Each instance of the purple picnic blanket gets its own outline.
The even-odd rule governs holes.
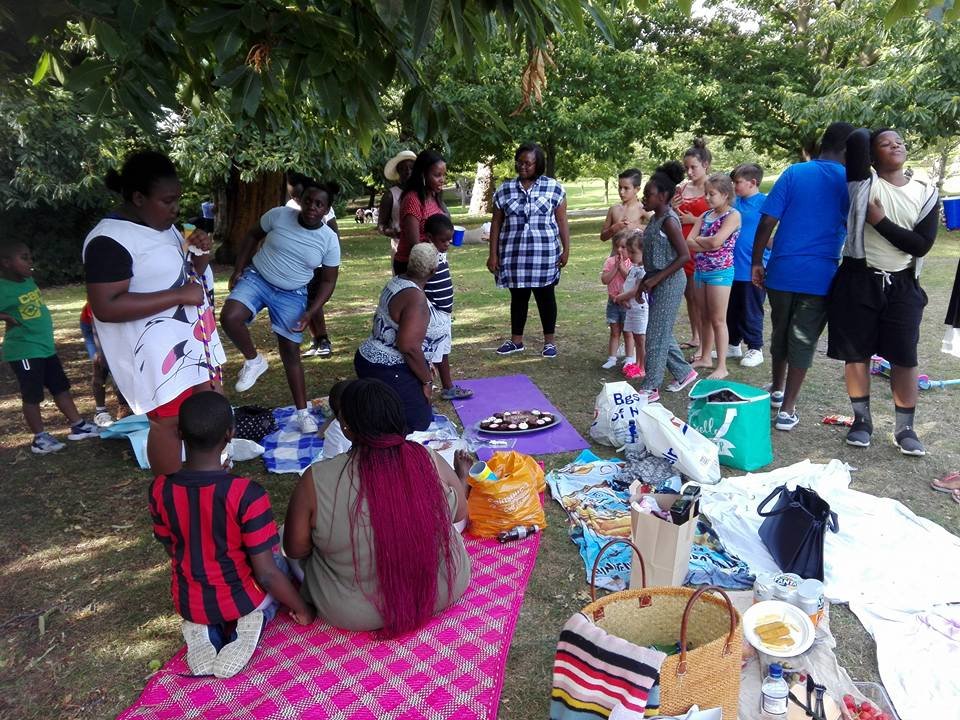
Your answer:
[[[517,440],[513,450],[530,455],[554,454],[588,448],[589,444],[571,425],[528,376],[520,374],[460,381],[456,384],[474,391],[474,397],[467,400],[457,400],[452,403],[467,433],[475,427],[477,422],[496,412],[507,410],[519,410],[536,409],[552,412],[561,422],[552,428],[533,433],[505,436]],[[494,449],[482,448],[477,453],[479,459],[486,460],[494,454]],[[498,439],[496,435],[479,433],[479,437],[486,439]]]

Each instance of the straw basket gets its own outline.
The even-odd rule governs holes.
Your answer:
[[[707,587],[696,590],[680,587],[646,588],[645,566],[639,549],[629,540],[617,539],[606,544],[598,553],[591,576],[591,603],[581,611],[599,627],[611,634],[642,647],[676,642],[679,633],[681,654],[666,657],[660,669],[660,713],[667,715],[683,714],[695,703],[702,709],[722,707],[724,720],[737,718],[743,633],[739,615],[726,593],[718,588]],[[642,587],[614,593],[597,600],[594,582],[601,558],[607,549],[619,543],[630,544],[640,561]]]

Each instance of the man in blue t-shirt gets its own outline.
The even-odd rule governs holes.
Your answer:
[[[755,286],[766,288],[770,300],[772,329],[771,346],[772,368],[771,405],[779,410],[775,424],[778,430],[792,430],[799,421],[795,403],[827,319],[827,294],[838,266],[845,238],[848,201],[844,164],[846,139],[854,129],[849,123],[835,122],[828,127],[821,140],[821,151],[818,158],[791,166],[778,178],[761,209],[761,218],[755,237],[752,260],[752,281]],[[775,226],[777,230],[766,267],[762,261]]]
[[[762,206],[767,196],[758,189],[764,173],[760,166],[752,163],[744,163],[736,167],[732,174],[736,196],[734,208],[740,212],[741,222],[740,232],[734,248],[734,277],[727,309],[727,322],[729,337],[728,357],[739,357],[742,367],[756,367],[763,363],[763,305],[766,291],[752,284],[752,258],[754,239],[760,220]],[[766,249],[762,260],[765,266],[770,253]],[[743,353],[740,346],[742,341],[747,344],[747,351]]]

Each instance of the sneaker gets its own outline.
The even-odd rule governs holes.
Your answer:
[[[542,357],[547,358],[556,358],[558,354],[557,348],[554,343],[546,343],[543,348],[541,353]]]
[[[740,345],[728,345],[726,353],[726,358],[742,358],[744,355]]]
[[[252,387],[260,376],[267,371],[269,366],[267,359],[259,352],[253,360],[245,360],[241,368],[235,388],[237,392],[244,392]]]
[[[114,419],[108,411],[100,411],[95,414],[93,421],[96,426],[100,428],[105,428],[109,427],[114,423]]]
[[[237,621],[236,631],[237,639],[224,646],[217,655],[214,661],[212,670],[214,675],[219,678],[228,678],[234,676],[245,667],[256,649],[264,623],[263,611],[255,610]]]
[[[774,391],[772,389],[772,383],[767,383],[762,388],[770,393],[770,403],[772,409],[779,409],[782,405],[784,397],[784,393],[782,390]]]
[[[99,429],[95,424],[82,420],[71,428],[67,438],[67,440],[76,441],[99,437]]]
[[[187,645],[186,661],[192,673],[197,676],[213,674],[214,664],[217,657],[217,649],[210,640],[208,626],[183,620],[181,624],[181,630]]]
[[[645,376],[645,370],[635,363],[630,363],[632,364],[624,365],[622,371],[625,378],[630,379],[638,378],[643,379]]]
[[[606,370],[615,367],[617,364],[617,358],[614,356],[610,356],[605,363],[603,363],[601,367]],[[627,363],[623,364],[626,365]]]
[[[511,340],[507,340],[495,350],[498,355],[504,356],[516,353],[523,352],[525,346],[521,343],[517,344]]]
[[[925,449],[912,427],[908,426],[899,433],[894,436],[895,443],[899,448],[902,454],[910,456],[923,456],[926,454]]]
[[[443,389],[441,393],[441,398],[445,400],[468,399],[474,396],[474,391],[455,385],[450,388]]]
[[[330,340],[326,337],[322,337],[316,345],[316,357],[329,357],[332,353],[332,346]]]
[[[740,363],[741,366],[750,368],[760,366],[764,360],[762,350],[758,349],[748,349],[746,353],[744,353]]]
[[[781,411],[779,411],[775,423],[775,429],[783,431],[791,431],[799,422],[799,415],[795,410],[793,414],[791,414]]]
[[[47,432],[42,432],[36,435],[31,445],[31,452],[38,454],[48,454],[56,452],[64,448],[65,444],[60,442]]]
[[[319,427],[316,421],[307,409],[297,410],[297,417],[296,421],[302,434],[315,434],[319,431]]]
[[[644,395],[646,399],[648,404],[656,403],[660,401],[660,395],[658,389],[653,389],[649,390],[640,390],[639,394]]]
[[[846,443],[852,446],[865,448],[870,446],[871,438],[873,429],[871,425],[866,422],[854,422],[847,434],[846,439]]]
[[[315,357],[318,353],[318,345],[314,343],[305,351],[301,355],[301,357]]]
[[[682,381],[674,380],[665,388],[670,392],[678,392],[682,390],[693,382],[697,380],[698,376],[696,370],[692,370]]]

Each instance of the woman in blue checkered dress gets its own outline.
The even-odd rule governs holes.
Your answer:
[[[554,179],[545,176],[545,154],[538,144],[528,143],[519,147],[515,154],[515,165],[518,177],[504,182],[494,193],[494,209],[491,227],[488,269],[494,274],[498,287],[509,289],[511,296],[511,339],[504,342],[496,352],[502,356],[524,351],[523,336],[531,293],[536,301],[544,335],[543,357],[552,358],[557,356],[554,334],[557,314],[555,288],[569,255],[569,231],[566,215],[567,204],[563,187]]]

